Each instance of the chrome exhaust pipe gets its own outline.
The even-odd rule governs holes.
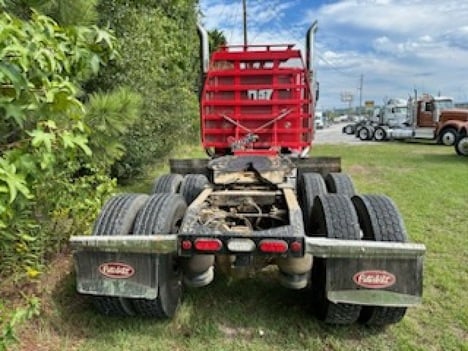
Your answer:
[[[318,22],[314,21],[312,25],[309,28],[307,32],[306,39],[306,65],[307,69],[311,74],[313,71],[314,58],[315,52],[314,54],[315,44],[315,35],[318,29]]]
[[[200,55],[201,71],[203,75],[207,74],[209,67],[209,39],[208,32],[204,29],[202,25],[198,23],[197,25],[197,29],[199,37],[200,43]]]
[[[318,29],[318,22],[314,21],[312,25],[309,28],[306,35],[306,67],[308,71],[309,75],[310,83],[311,87],[311,91],[313,95],[313,103],[316,103],[319,97],[319,93],[318,84],[316,80],[314,69],[315,45],[315,35]]]

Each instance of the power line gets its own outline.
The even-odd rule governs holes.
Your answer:
[[[329,67],[337,72],[350,78],[355,78],[356,76],[343,70],[342,69],[337,67],[333,64],[321,54],[317,51],[316,53],[319,58],[320,59],[328,65]]]
[[[226,7],[225,3],[222,3],[222,8],[219,18],[224,18],[224,15],[226,11],[227,5]]]
[[[273,2],[266,3],[267,9],[273,15],[269,17],[273,19],[276,28],[283,32],[287,33],[291,38],[296,38],[298,34],[291,32],[293,31],[278,19],[281,17],[277,10],[274,6]],[[346,77],[348,79],[355,79],[357,76],[344,71],[333,64],[316,50],[315,52],[319,59],[326,63],[329,67],[341,75]],[[264,27],[268,22],[264,22],[259,28],[257,33],[252,42],[253,43],[260,33],[260,29]],[[343,85],[343,81],[338,81],[329,78],[328,80],[333,82],[337,85]],[[259,0],[257,0],[258,3],[265,4]]]
[[[275,22],[279,29],[283,31],[288,33],[292,38],[296,38],[296,33],[293,33],[290,28],[284,25],[285,24],[278,20],[280,16],[277,9],[273,6],[273,3],[269,2],[267,5],[268,10],[273,13],[275,15],[271,17],[273,17]],[[344,71],[333,64],[316,50],[316,55],[332,69],[341,74],[346,76],[350,78],[356,78],[354,77],[356,76]],[[257,0],[258,3],[261,3],[260,0]],[[265,25],[265,23],[261,26]]]
[[[260,25],[257,29],[257,33],[256,34],[252,40],[252,44],[254,43],[258,36],[261,32],[261,31],[267,22],[265,21],[264,23]],[[260,0],[258,0],[257,1],[260,5]]]
[[[239,13],[240,7],[237,6],[234,15],[233,26],[230,34],[229,43],[233,44],[232,43],[232,41],[235,30],[237,27],[237,21]]]
[[[268,5],[270,10],[275,14],[274,19],[275,21],[279,26],[282,30],[288,32],[289,35],[293,38],[297,35],[293,33],[292,32],[292,31],[282,23],[279,19],[280,16],[276,8],[270,3]]]

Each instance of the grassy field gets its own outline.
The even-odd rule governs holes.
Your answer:
[[[273,272],[265,272],[253,279],[237,280],[220,277],[211,285],[204,288],[186,290],[184,300],[175,320],[163,322],[138,318],[108,318],[96,314],[87,299],[75,294],[72,270],[69,257],[62,257],[52,264],[51,273],[42,285],[43,314],[21,331],[21,344],[17,349],[30,350],[255,350],[468,350],[468,186],[468,159],[457,157],[453,148],[420,144],[386,143],[381,145],[335,146],[317,146],[313,151],[314,155],[341,156],[343,170],[351,175],[360,193],[384,193],[393,198],[402,213],[411,240],[426,245],[423,305],[410,309],[402,323],[384,328],[370,328],[359,325],[342,327],[328,326],[319,322],[311,315],[309,307],[310,301],[307,291],[291,291],[280,287]],[[141,191],[150,189],[152,180],[146,179],[128,189]],[[185,150],[184,157],[198,153],[193,150]]]

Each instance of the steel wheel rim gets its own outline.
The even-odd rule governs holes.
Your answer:
[[[375,139],[380,140],[382,140],[384,137],[384,131],[380,129],[377,129],[375,132]]]
[[[453,145],[455,142],[455,135],[453,133],[449,132],[443,135],[442,141],[444,145],[449,146]]]
[[[460,142],[459,140],[459,149],[461,153],[465,156],[468,156],[468,137],[464,137]]]

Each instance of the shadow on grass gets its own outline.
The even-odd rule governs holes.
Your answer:
[[[57,310],[53,322],[57,333],[75,343],[116,343],[121,334],[134,338],[145,338],[149,335],[155,338],[169,338],[173,342],[183,345],[189,341],[202,344],[208,340],[231,338],[242,338],[247,342],[263,334],[268,335],[268,342],[278,346],[282,345],[287,349],[293,339],[299,347],[306,347],[312,339],[317,344],[326,344],[326,339],[332,338],[344,343],[356,343],[380,333],[383,329],[366,327],[358,324],[347,326],[332,326],[321,323],[313,315],[308,289],[296,291],[281,287],[271,272],[258,274],[253,278],[238,280],[232,280],[223,276],[217,277],[211,285],[197,289],[186,289],[183,301],[175,318],[170,321],[161,321],[138,317],[109,317],[98,314],[93,308],[90,298],[75,293],[74,274],[70,273],[59,284],[53,295]]]

